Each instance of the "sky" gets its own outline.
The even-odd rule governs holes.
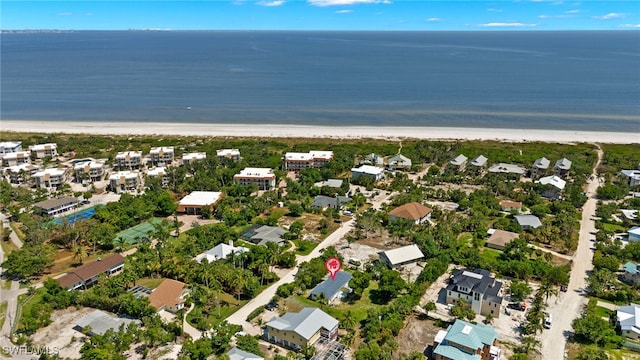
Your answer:
[[[116,30],[139,29],[186,30],[423,30],[431,31],[540,30],[640,30],[640,0],[583,1],[545,0],[520,0],[476,1],[453,0],[447,1],[417,0],[208,0],[182,1],[142,0],[132,1],[110,0],[75,0],[59,1],[1,0],[0,5],[0,30],[44,29],[75,30]]]

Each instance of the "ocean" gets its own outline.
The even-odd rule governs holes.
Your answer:
[[[606,31],[558,32],[546,31],[482,32],[207,31],[83,31],[63,33],[2,33],[1,40],[0,119],[210,123],[286,124],[342,126],[348,125],[472,127],[640,132],[640,31]]]

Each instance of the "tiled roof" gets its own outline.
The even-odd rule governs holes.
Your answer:
[[[150,305],[157,309],[161,309],[163,306],[174,307],[183,300],[179,297],[184,290],[185,284],[179,281],[170,279],[165,279],[149,296]]]
[[[395,216],[395,217],[407,219],[415,221],[420,219],[426,216],[433,210],[421,204],[416,202],[411,202],[398,207],[389,212],[389,215]]]

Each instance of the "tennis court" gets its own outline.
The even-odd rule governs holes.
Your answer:
[[[159,224],[163,220],[159,219],[154,219],[151,221],[143,223],[122,231],[115,236],[114,243],[118,238],[122,238],[126,244],[130,245],[138,243],[141,239],[145,238],[149,238],[149,234],[155,231],[154,224]]]
[[[74,224],[75,222],[91,218],[95,214],[97,206],[92,207],[83,210],[63,217],[52,220],[49,224],[54,224],[59,225],[66,221],[70,225]]]

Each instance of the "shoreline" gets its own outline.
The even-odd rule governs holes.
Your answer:
[[[640,132],[608,132],[560,130],[525,129],[479,128],[388,126],[346,126],[342,127],[326,126],[275,124],[212,124],[190,123],[137,122],[56,121],[0,120],[0,131],[22,133],[48,133],[102,135],[143,135],[150,136],[157,135],[231,137],[303,138],[363,139],[367,138],[380,139],[469,140],[488,140],[512,142],[521,142],[536,141],[554,143],[581,142],[615,143],[620,144],[640,143]]]

